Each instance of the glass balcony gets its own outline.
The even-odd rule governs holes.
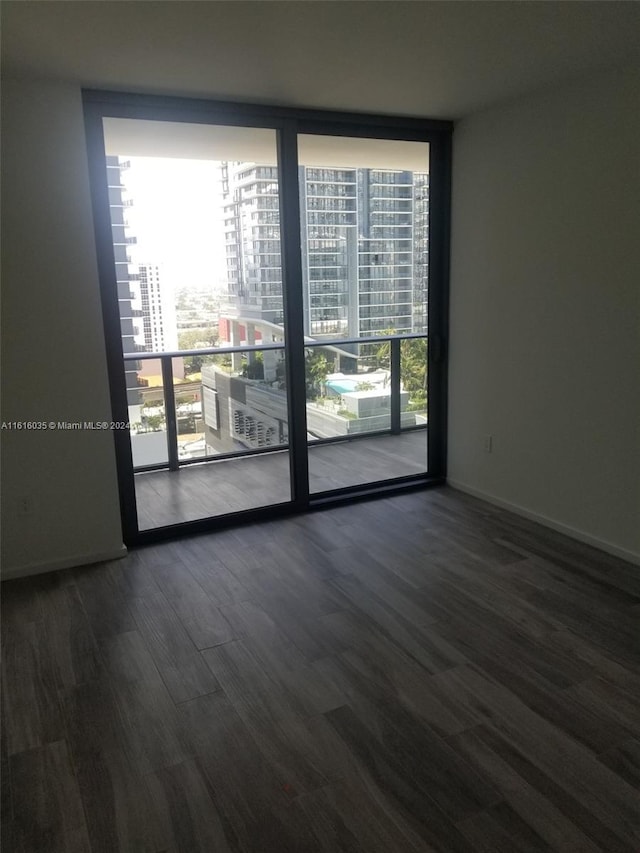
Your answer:
[[[309,485],[311,494],[426,472],[427,468],[426,416],[426,375],[427,341],[425,335],[379,335],[372,338],[315,342],[307,345],[305,362],[307,401],[306,407],[309,454]],[[347,444],[333,444],[341,439],[348,439]]]
[[[284,344],[263,344],[166,353],[137,353],[124,356],[127,363],[139,369],[139,403],[131,408],[131,437],[140,528],[145,529],[273,504],[290,500],[289,421]],[[388,335],[369,338],[323,341],[306,339],[305,357],[307,443],[309,448],[309,486],[311,494],[427,472],[426,335]]]

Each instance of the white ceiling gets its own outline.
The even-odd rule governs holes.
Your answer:
[[[425,0],[151,0],[4,0],[1,5],[3,73],[7,76],[47,78],[75,81],[85,86],[155,93],[191,95],[252,102],[455,119],[523,93],[598,69],[640,61],[640,2],[597,2],[429,2]]]

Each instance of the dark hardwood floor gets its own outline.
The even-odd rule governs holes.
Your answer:
[[[120,561],[3,584],[2,806],[4,851],[27,853],[94,851],[216,853],[410,853],[414,851],[573,851],[640,851],[640,688],[639,661],[640,569],[444,487],[223,532],[136,551]]]
[[[186,466],[175,472],[165,470],[136,474],[135,479],[136,496],[140,529],[145,530],[182,522],[290,501],[289,452],[283,451]],[[393,435],[384,434],[322,445],[309,445],[309,483],[311,493],[364,484],[391,478],[427,473],[427,433],[426,428]]]

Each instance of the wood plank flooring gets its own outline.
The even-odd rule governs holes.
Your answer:
[[[290,501],[289,453],[284,451],[187,466],[176,472],[160,471],[137,474],[135,478],[136,496],[140,529],[145,530],[172,524]],[[424,473],[427,469],[427,428],[394,435],[382,435],[322,445],[309,445],[309,481],[311,493],[364,484],[386,479]]]
[[[231,530],[139,550],[124,560],[2,584],[3,640],[2,777],[3,850],[19,853],[144,853],[383,853],[564,851],[622,853],[640,850],[640,633],[640,569],[444,487]]]

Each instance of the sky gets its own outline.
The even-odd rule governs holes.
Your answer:
[[[197,288],[208,287],[226,290],[226,270],[222,210],[222,200],[219,165],[216,161],[128,157],[131,166],[121,174],[126,188],[125,197],[130,198],[134,204],[125,211],[128,224],[127,233],[137,238],[137,244],[130,247],[131,260],[136,263],[150,262],[162,266],[164,283],[174,291],[184,287]]]

